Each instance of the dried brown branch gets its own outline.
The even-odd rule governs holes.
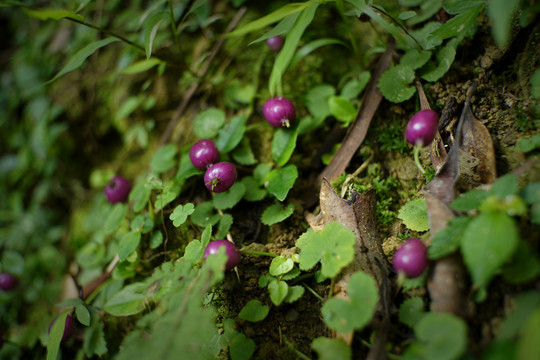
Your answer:
[[[345,170],[354,155],[364,140],[373,117],[382,99],[382,95],[377,86],[380,76],[390,67],[395,44],[390,42],[385,52],[381,57],[368,85],[365,94],[360,110],[354,122],[350,127],[342,142],[341,146],[325,169],[322,172],[317,179],[317,183],[322,183],[323,178],[333,181]]]

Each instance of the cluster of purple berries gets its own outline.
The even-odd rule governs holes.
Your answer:
[[[204,179],[205,186],[212,192],[219,193],[226,191],[236,182],[237,174],[235,167],[228,161],[219,162],[220,154],[214,142],[208,139],[204,139],[195,143],[191,148],[189,152],[190,160],[197,169],[201,170],[205,170]]]

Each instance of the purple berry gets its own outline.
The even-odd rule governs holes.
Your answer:
[[[127,200],[131,187],[130,183],[124,178],[120,176],[116,176],[112,179],[111,179],[105,188],[105,193],[108,200],[112,204],[120,202],[124,202]]]
[[[278,35],[266,39],[266,42],[269,48],[276,53],[278,53],[281,49],[283,46],[283,44],[284,42],[282,37]]]
[[[195,143],[190,149],[189,154],[191,161],[196,168],[200,170],[205,170],[212,165],[219,161],[219,152],[216,146],[212,140],[204,139]]]
[[[18,283],[18,280],[12,275],[8,273],[0,273],[0,289],[4,290],[5,291],[10,291],[16,287]]]
[[[396,272],[405,274],[406,278],[414,278],[420,276],[425,270],[428,264],[427,249],[423,242],[417,238],[410,238],[405,241],[395,253],[393,259],[393,264]]]
[[[236,179],[237,175],[236,169],[231,163],[227,162],[220,162],[213,165],[207,169],[204,175],[204,182],[207,188],[211,191],[216,193],[220,193],[225,191],[229,189],[234,183]]]
[[[433,141],[438,129],[438,115],[432,110],[428,109],[424,109],[415,114],[408,122],[405,132],[406,137],[409,143],[420,146],[427,146]]]
[[[74,334],[76,327],[76,325],[74,319],[68,314],[65,320],[65,324],[64,331],[61,341],[61,343],[63,343],[67,341]],[[48,330],[49,334],[56,320],[56,317],[50,324]]]
[[[275,97],[267,100],[263,106],[263,114],[267,120],[272,126],[277,127],[289,127],[295,119],[295,109],[291,101],[284,97]]]
[[[222,239],[220,240],[216,240],[209,243],[206,248],[204,252],[204,259],[206,259],[209,255],[218,253],[219,247],[225,247],[225,254],[227,255],[228,259],[225,266],[225,270],[229,270],[235,267],[239,264],[241,259],[241,255],[234,244],[227,240]]]

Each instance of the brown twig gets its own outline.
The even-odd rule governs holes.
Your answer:
[[[324,177],[330,182],[335,180],[346,168],[359,147],[365,138],[368,129],[372,119],[382,99],[382,95],[377,86],[380,77],[390,66],[395,45],[394,42],[390,42],[385,52],[381,57],[378,63],[378,66],[373,75],[367,87],[363,102],[355,121],[351,126],[344,138],[340,147],[330,162],[317,179],[319,185]]]
[[[190,86],[186,91],[180,103],[176,109],[164,132],[160,140],[160,146],[163,146],[169,139],[192,97],[198,88],[201,82],[199,81],[190,85]],[[203,78],[209,70],[211,64],[225,42],[225,36],[222,36],[215,44],[211,50],[209,55],[204,65],[197,71],[197,75],[199,78]],[[228,25],[224,33],[230,33],[237,25],[248,9],[245,7],[240,8],[235,16]]]

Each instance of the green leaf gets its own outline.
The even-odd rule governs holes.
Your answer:
[[[317,352],[318,358],[320,360],[347,360],[352,359],[352,351],[350,346],[348,346],[344,340],[340,338],[333,338],[319,337],[312,340],[311,348]]]
[[[425,65],[429,60],[431,56],[431,51],[414,49],[408,49],[405,53],[400,60],[400,64],[410,68],[414,70],[418,69]]]
[[[226,237],[233,223],[233,218],[231,214],[225,214],[227,213],[223,214],[219,222],[216,237],[217,238],[221,239]]]
[[[145,182],[139,182],[130,192],[128,199],[130,203],[133,203],[133,211],[137,213],[141,211],[148,203],[150,196],[151,190],[145,186]]]
[[[330,45],[340,45],[349,48],[347,44],[342,41],[336,39],[328,38],[321,38],[323,39],[318,39],[310,42],[298,50],[291,61],[290,68],[294,67],[300,60],[314,51],[322,47]]]
[[[468,217],[456,217],[449,220],[448,226],[435,232],[431,244],[428,249],[428,257],[431,259],[437,259],[450,254],[456,251],[460,248],[463,235],[468,225],[472,218]]]
[[[273,204],[266,208],[263,213],[261,217],[261,222],[264,224],[269,226],[275,224],[284,220],[291,216],[293,213],[295,208],[294,204],[289,204],[285,208],[280,204]]]
[[[258,322],[264,320],[268,314],[269,310],[269,307],[265,305],[262,305],[260,301],[256,300],[251,300],[243,307],[238,315],[240,319],[252,322]]]
[[[170,215],[169,217],[173,222],[174,227],[178,227],[183,224],[187,220],[188,216],[192,214],[194,211],[194,206],[192,203],[188,203],[185,205],[178,205]]]
[[[321,310],[325,324],[332,329],[342,333],[346,333],[355,330],[360,330],[366,326],[371,320],[378,302],[378,288],[373,278],[369,275],[362,272],[356,272],[350,278],[347,291],[349,299],[345,299],[333,297],[325,302]]]
[[[98,319],[94,316],[93,320],[88,328],[84,331],[83,348],[85,353],[88,358],[94,357],[92,355],[103,356],[108,352],[107,345],[105,338],[104,327],[104,323]]]
[[[307,7],[310,6],[312,1],[308,1],[303,3],[291,3],[284,6],[261,18],[244,25],[226,35],[229,36],[238,36],[247,34],[266,27],[290,15],[301,11]]]
[[[246,191],[244,183],[237,181],[233,185],[230,189],[224,192],[218,193],[215,194],[212,201],[215,208],[219,210],[229,209],[235,206],[243,197]]]
[[[155,231],[152,235],[150,239],[149,245],[151,249],[155,249],[163,243],[163,233],[162,235],[161,231]]]
[[[412,298],[406,299],[401,305],[399,309],[398,316],[400,321],[413,329],[423,317],[426,313],[424,310],[424,300],[420,297],[417,296]]]
[[[219,130],[215,143],[220,153],[227,153],[234,149],[240,142],[243,138],[246,126],[245,125],[247,119],[245,115],[241,114],[231,119],[224,127]]]
[[[294,164],[290,164],[282,168],[279,168],[271,170],[266,177],[267,184],[266,187],[267,191],[274,195],[279,201],[283,201],[287,196],[288,193],[293,186],[298,176],[298,172],[296,167]]]
[[[51,19],[57,21],[66,18],[72,19],[80,22],[84,23],[85,21],[84,17],[74,12],[62,9],[36,9],[26,8],[25,11],[27,15],[31,17],[36,18],[43,21]]]
[[[540,307],[537,307],[532,313],[525,323],[521,332],[521,336],[518,342],[517,349],[517,359],[526,359],[530,358],[531,354],[540,354],[540,343],[537,336],[540,332]]]
[[[281,281],[277,279],[273,279],[268,285],[268,289],[271,301],[277,306],[279,306],[285,299],[287,295],[288,291],[288,285],[285,281]]]
[[[50,80],[47,82],[49,83],[54,81],[60,77],[80,67],[89,56],[99,49],[113,42],[118,41],[118,38],[110,37],[105,39],[93,42],[87,45],[83,48],[74,54],[73,56],[61,70]]]
[[[168,204],[177,198],[181,190],[181,185],[173,179],[172,180],[168,180],[164,187],[162,191],[157,194],[155,198],[154,207],[155,210],[159,210],[163,208]]]
[[[127,259],[130,254],[135,251],[139,244],[141,237],[141,231],[133,231],[127,233],[123,235],[120,241],[118,249],[118,256],[120,261]]]
[[[484,6],[484,1],[479,1],[477,2],[470,2],[472,6],[467,8],[467,10],[458,14],[450,19],[444,24],[434,31],[428,36],[428,40],[432,42],[439,43],[443,40],[449,38],[471,36],[476,30],[477,24],[476,19]]]
[[[428,312],[422,318],[415,327],[415,333],[419,341],[422,345],[422,359],[431,360],[456,360],[461,358],[467,347],[467,326],[464,320],[448,313],[442,313]]]
[[[424,198],[420,198],[408,202],[399,210],[398,214],[398,218],[402,220],[405,226],[409,229],[414,231],[423,232],[429,230],[429,223],[428,219],[426,206]]]
[[[193,239],[195,240],[190,241],[186,247],[183,258],[190,262],[194,264],[200,261],[203,257],[204,251],[210,240],[211,235],[212,231],[212,225],[207,225],[201,236],[201,240]]]
[[[331,222],[324,227],[324,229],[316,232],[311,229],[301,235],[297,241],[296,246],[300,249],[299,260],[299,265],[300,269],[305,271],[313,268],[317,263],[321,262],[321,272],[324,277],[329,278],[333,278],[338,275],[342,269],[352,262],[354,255],[354,245],[356,240],[353,232],[337,222]]]
[[[226,120],[226,116],[224,112],[217,108],[209,108],[199,113],[195,118],[193,126],[193,129],[196,136],[202,139],[209,139],[214,138],[218,134],[219,130],[224,124]]]
[[[257,161],[253,152],[251,146],[247,137],[243,137],[239,145],[232,152],[232,156],[235,161],[239,164],[244,165],[254,165]]]
[[[305,30],[313,19],[319,4],[311,1],[306,2],[307,6],[302,11],[292,28],[285,39],[284,44],[275,61],[270,75],[269,84],[269,91],[271,96],[275,96],[277,88],[280,87],[282,77],[289,65],[293,57],[300,40]]]
[[[529,319],[536,307],[540,305],[540,293],[534,290],[530,290],[517,295],[513,303],[512,309],[510,313],[505,316],[507,317],[503,320],[497,333],[497,339],[506,340],[514,339],[521,331],[525,322]]]
[[[421,70],[421,77],[427,81],[434,82],[440,79],[450,68],[455,58],[456,52],[456,48],[458,44],[457,38],[452,40],[448,42],[448,44],[438,51],[436,56],[437,60],[437,63],[431,61],[426,64]]]
[[[292,259],[281,256],[280,256],[273,258],[269,268],[269,274],[273,276],[278,277],[292,270],[294,266],[294,262]]]
[[[475,286],[482,288],[487,286],[494,275],[501,269],[502,265],[512,257],[519,241],[519,234],[514,220],[506,214],[498,212],[486,212],[479,215],[470,222],[463,235],[461,248],[465,263],[471,275]]]
[[[480,207],[482,203],[489,195],[488,191],[481,189],[474,189],[472,190],[460,195],[458,198],[454,199],[450,205],[452,209],[462,212],[466,212],[474,210]]]
[[[159,12],[145,19],[143,26],[144,32],[144,43],[145,47],[146,59],[149,60],[152,54],[153,45],[157,32],[162,21],[166,20],[168,17],[168,13],[163,11],[164,12]]]
[[[229,347],[230,345],[229,354],[232,360],[249,360],[253,354],[255,350],[255,342],[251,339],[247,338],[243,333],[237,333],[230,342]]]
[[[442,0],[428,0],[421,3],[421,9],[420,14],[416,16],[411,18],[408,22],[409,25],[415,25],[430,19],[439,11],[442,6],[443,2]]]
[[[537,149],[540,148],[540,134],[537,134],[532,136],[520,139],[516,147],[518,151],[520,151],[526,153]],[[540,74],[540,70],[538,73]]]
[[[517,194],[518,190],[518,184],[517,177],[513,174],[509,173],[497,179],[492,185],[488,194],[496,196],[500,199],[503,200],[508,196],[512,195]]]
[[[336,91],[334,87],[330,85],[324,84],[313,87],[309,90],[305,96],[305,103],[308,110],[313,117],[323,119],[330,115],[330,109],[328,104],[328,100],[331,96],[335,95]]]
[[[342,122],[345,127],[355,120],[357,114],[357,110],[353,104],[348,100],[340,96],[332,96],[328,98],[328,105],[331,113],[338,121]]]
[[[91,319],[90,314],[90,313],[87,307],[83,304],[79,304],[75,306],[75,313],[78,321],[82,324],[89,327]]]
[[[396,103],[402,102],[409,99],[416,91],[415,87],[411,85],[415,78],[415,74],[412,68],[402,65],[397,65],[391,67],[381,75],[378,85],[379,88],[384,97],[390,101]]]
[[[296,301],[301,298],[305,291],[305,287],[298,285],[294,286],[289,286],[289,287],[287,295],[284,300],[287,303],[292,303]]]
[[[156,66],[160,65],[165,64],[163,61],[153,57],[148,59],[147,59],[136,62],[125,68],[121,71],[124,74],[137,74],[148,70]]]
[[[523,241],[519,241],[516,251],[511,262],[503,267],[503,277],[508,283],[515,284],[521,284],[529,282],[537,278],[540,274],[540,261],[537,253],[533,251],[527,243]]]
[[[251,42],[249,45],[252,45],[258,42],[260,42],[272,37],[284,35],[290,31],[294,25],[298,16],[300,15],[300,11],[299,11],[292,14],[288,15],[279,21],[277,25],[269,31],[257,39]]]
[[[218,223],[220,219],[220,215],[214,212],[214,207],[211,201],[207,201],[201,203],[196,206],[194,211],[191,216],[191,221],[196,225],[201,227],[205,227],[208,225],[214,225]]]
[[[242,178],[241,182],[245,185],[246,191],[244,195],[244,199],[252,202],[261,200],[266,196],[267,192],[265,189],[261,188],[258,181],[252,176],[247,176]]]
[[[151,168],[154,172],[158,174],[166,172],[172,169],[176,164],[176,160],[175,158],[177,154],[177,148],[175,144],[170,143],[160,148],[153,156],[150,163]]]
[[[492,23],[492,31],[495,42],[498,46],[503,46],[507,45],[511,32],[511,24],[515,13],[519,8],[519,0],[491,0],[488,2],[487,13]]]
[[[278,166],[284,166],[289,160],[296,146],[296,142],[298,133],[298,126],[293,129],[287,128],[280,128],[275,131],[271,147],[272,156],[274,160]]]
[[[126,214],[128,209],[126,205],[121,203],[117,203],[113,205],[113,206],[105,221],[103,230],[105,234],[111,234],[119,229]]]
[[[340,96],[350,101],[357,99],[359,95],[364,89],[369,81],[371,77],[371,73],[367,71],[362,71],[357,75],[346,83],[343,87]]]
[[[112,296],[105,304],[104,309],[106,312],[114,316],[127,316],[136,314],[144,310],[144,302],[145,296],[142,292],[146,290],[144,284],[139,283],[135,283],[127,286]]]
[[[49,337],[47,345],[47,349],[46,360],[57,360],[59,350],[62,337],[63,337],[66,319],[68,315],[71,310],[65,310],[60,314],[56,317],[49,333]]]

